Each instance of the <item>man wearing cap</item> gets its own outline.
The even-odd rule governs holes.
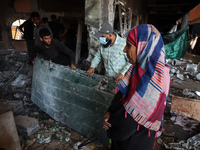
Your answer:
[[[107,74],[110,76],[115,78],[115,83],[116,83],[123,78],[125,73],[129,68],[131,66],[125,53],[123,53],[123,50],[126,44],[126,39],[125,39],[121,37],[116,33],[114,33],[112,26],[108,23],[103,23],[103,24],[99,30],[95,35],[100,41],[101,44],[99,49],[96,53],[92,61],[91,60],[91,65],[87,73],[88,76],[92,76],[92,73],[94,73],[95,69],[102,59],[103,59],[105,69]]]

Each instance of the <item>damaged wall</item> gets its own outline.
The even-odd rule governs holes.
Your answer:
[[[28,11],[33,11],[32,8],[35,8],[35,5],[37,5],[36,1],[28,1],[25,3],[23,3],[23,0],[18,0],[14,1],[10,0],[6,1],[5,0],[0,2],[0,16],[1,22],[0,22],[2,37],[2,41],[0,41],[0,50],[3,49],[7,49],[14,48],[19,49],[23,51],[26,51],[26,44],[24,40],[20,41],[13,41],[12,39],[11,30],[11,26],[13,22],[21,18],[28,19],[30,14],[29,15]],[[31,8],[30,7],[31,4]]]
[[[17,41],[12,40],[11,26],[13,22],[19,19],[23,19],[27,20],[30,16],[30,12],[37,11],[42,16],[40,17],[47,17],[51,22],[50,16],[53,14],[57,15],[58,19],[60,16],[60,20],[67,29],[70,25],[70,23],[78,23],[79,20],[83,21],[84,15],[84,0],[80,1],[79,0],[69,1],[57,0],[57,3],[53,0],[42,0],[38,1],[34,0],[4,0],[0,2],[0,28],[1,32],[0,32],[2,39],[2,41],[0,37],[0,50],[3,49],[10,49],[12,48],[20,50],[25,51],[27,50],[25,41],[23,40],[15,40]]]
[[[115,9],[117,4],[120,4],[127,8],[129,8],[131,9],[134,16],[137,16],[137,21],[138,21],[137,25],[144,23],[145,23],[146,19],[146,17],[145,0],[120,0],[101,0],[97,1],[89,0],[85,0],[85,23],[87,26],[89,34],[88,44],[89,46],[89,54],[87,59],[90,63],[99,47],[99,40],[94,37],[94,35],[98,30],[103,22],[108,22],[113,25],[114,24],[115,14]],[[99,65],[98,69],[97,69],[99,73],[103,65]]]

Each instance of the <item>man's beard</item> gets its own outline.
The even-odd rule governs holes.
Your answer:
[[[110,38],[105,46],[104,44],[103,47],[106,48],[111,44],[112,40]]]
[[[49,44],[43,41],[44,45],[48,47],[50,47],[52,43]]]

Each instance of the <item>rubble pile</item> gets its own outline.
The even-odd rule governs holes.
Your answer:
[[[165,111],[164,116],[164,123],[163,128],[158,135],[159,135],[156,141],[157,145],[156,149],[160,149],[187,150],[200,149],[200,146],[199,141],[195,141],[194,139],[199,139],[200,124],[199,120],[196,120],[192,118],[181,115],[171,110],[172,100],[172,99],[177,97],[177,95],[180,99],[182,98],[186,98],[191,101],[195,103],[200,103],[200,97],[199,92],[200,94],[200,88],[199,84],[200,82],[199,78],[200,68],[199,64],[194,64],[190,61],[186,60],[167,60],[167,62],[170,67],[170,71],[171,83],[169,96],[167,102]],[[188,115],[190,112],[190,110],[188,110]],[[158,147],[161,146],[163,147]]]
[[[27,64],[27,54],[20,51],[10,49],[8,50],[0,50],[0,112],[1,116],[5,112],[11,110],[14,116],[16,130],[18,131],[19,139],[22,149],[27,149],[31,150],[53,149],[58,150],[62,149],[69,150],[75,149],[92,150],[105,150],[107,149],[100,144],[88,140],[90,144],[84,145],[85,137],[59,122],[53,120],[50,116],[45,113],[31,101],[31,90],[32,80],[33,66]],[[171,84],[169,97],[166,106],[164,117],[164,123],[163,128],[157,135],[156,143],[154,149],[160,150],[169,149],[179,149],[183,150],[190,149],[200,149],[199,138],[200,125],[199,121],[179,114],[171,110],[172,100],[175,96],[191,99],[195,99],[197,103],[200,98],[200,69],[199,64],[194,64],[190,61],[186,60],[181,61],[179,60],[166,60],[170,68]],[[102,81],[95,87],[99,89],[107,87],[107,81]]]
[[[61,150],[59,149],[68,150],[77,149],[78,145],[80,145],[85,139],[85,137],[61,123],[54,120],[48,115],[45,113],[31,101],[32,76],[33,72],[33,66],[27,63],[28,58],[27,54],[17,50],[11,49],[6,50],[1,50],[0,53],[0,114],[3,115],[7,111],[11,110],[14,116],[12,120],[15,120],[15,127],[18,132],[19,139],[22,149],[35,150],[35,149],[40,150],[46,149],[53,150]],[[100,144],[95,142],[83,146],[79,149],[86,150],[105,150],[107,149]]]
[[[26,62],[27,58],[27,54],[16,50],[11,49],[9,50],[1,50],[0,53],[0,85],[1,93],[0,98],[3,99],[7,99],[11,100],[13,99],[17,99],[21,100],[26,97],[30,97],[31,91],[31,86],[32,70],[32,66],[28,65]]]
[[[193,98],[196,99],[200,99],[200,89],[198,86],[200,82],[200,77],[199,79],[200,73],[200,65],[198,64],[194,64],[191,62],[186,60],[182,61],[178,60],[167,60],[167,62],[170,67],[170,74],[172,87],[171,85],[170,89],[170,93],[171,95],[175,95],[183,97]]]

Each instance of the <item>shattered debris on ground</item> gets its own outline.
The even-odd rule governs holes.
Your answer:
[[[31,101],[31,88],[32,80],[33,66],[27,64],[27,54],[16,50],[10,49],[8,50],[1,50],[0,53],[0,113],[7,111],[12,110],[15,117],[16,128],[18,131],[19,139],[23,150],[41,150],[45,149],[54,150],[73,150],[75,146],[85,140],[87,138],[82,135],[71,129],[65,125],[52,119],[50,116],[45,113]],[[83,150],[106,150],[106,148],[102,145],[98,143],[91,143],[80,148]]]
[[[28,124],[16,123],[16,128],[18,131],[19,139],[22,149],[35,150],[35,149],[40,150],[46,149],[53,150],[70,150],[77,149],[87,138],[85,137],[61,123],[56,121],[44,112],[31,101],[31,90],[33,66],[27,64],[27,54],[23,52],[11,49],[6,50],[0,50],[0,55],[0,113],[6,112],[12,110],[14,117],[23,117],[32,118],[33,122],[29,127]],[[194,119],[184,116],[172,111],[171,108],[173,96],[177,96],[191,99],[200,100],[200,68],[198,64],[193,64],[192,61],[186,60],[166,60],[170,67],[171,85],[170,92],[166,106],[164,118],[164,124],[163,129],[157,135],[154,149],[158,150],[171,149],[199,149],[199,140],[200,122]],[[88,144],[81,147],[82,150],[107,150],[101,144],[95,142]],[[106,89],[107,85],[107,80],[103,80],[95,87],[98,89]]]
[[[193,102],[194,103],[200,104],[200,94],[199,96],[200,88],[199,84],[200,82],[198,76],[200,71],[200,67],[199,64],[195,64],[185,59],[186,60],[167,60],[167,62],[170,67],[170,72],[171,82],[170,91],[168,99],[166,106],[164,117],[164,125],[163,127],[162,134],[157,138],[156,143],[157,149],[171,149],[175,150],[175,149],[179,150],[200,149],[199,145],[200,146],[198,141],[194,142],[187,142],[193,137],[194,137],[198,136],[200,129],[200,125],[199,121],[192,118],[194,116],[187,117],[183,115],[181,115],[175,112],[171,111],[172,100],[175,96],[175,98],[184,99],[188,99],[188,100]],[[184,113],[188,115],[189,115],[191,110],[187,110],[189,111]],[[179,112],[180,112],[184,110],[179,110]],[[192,109],[192,107],[188,108]],[[158,146],[163,146],[161,147]]]

